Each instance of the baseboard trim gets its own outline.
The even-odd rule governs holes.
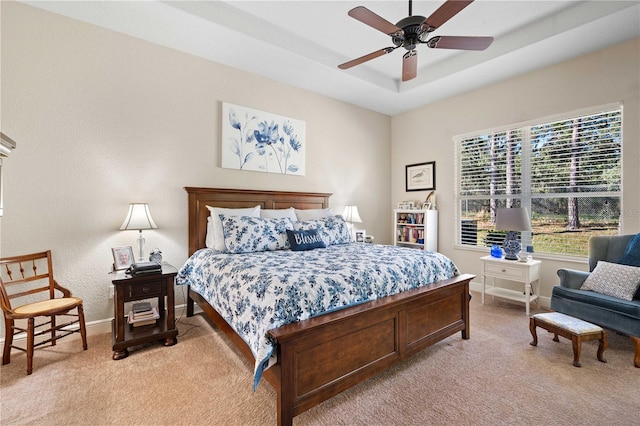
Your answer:
[[[108,333],[112,333],[112,324],[113,318],[108,318],[106,319],[102,319],[89,322],[86,322],[86,326],[87,336],[93,336]],[[176,318],[186,315],[186,304],[185,304],[175,306],[175,312]],[[21,333],[14,336],[14,343],[19,341],[26,340],[26,333]],[[80,339],[81,337],[79,333],[75,333],[66,340],[75,339]],[[198,313],[202,312],[201,308],[196,304],[194,307],[194,313]],[[0,340],[0,345],[4,345],[5,337]],[[70,329],[78,329],[77,325]]]
[[[482,293],[482,283],[471,281],[469,287],[470,291],[476,292],[481,299]],[[544,297],[540,296],[538,299],[540,308],[549,309],[550,305],[550,297]],[[524,306],[524,304],[516,301],[505,299],[500,299],[505,301]],[[532,306],[536,307],[536,302],[533,302]]]
[[[112,322],[113,318],[109,318],[92,321],[86,323],[87,333],[88,336],[98,335],[112,332]],[[478,297],[481,297],[482,289],[482,283],[471,281],[469,287],[472,292],[478,293]],[[175,307],[176,318],[179,318],[185,314],[186,310],[186,303]],[[539,297],[540,307],[548,309],[550,305],[550,297]],[[14,336],[14,342],[26,339],[26,334],[22,333]],[[194,313],[201,313],[202,311],[200,307],[195,303],[194,309]],[[78,340],[81,336],[77,333],[70,338],[72,339],[77,338]],[[0,339],[0,344],[4,344],[5,338]],[[506,302],[519,303],[517,302],[504,299]]]

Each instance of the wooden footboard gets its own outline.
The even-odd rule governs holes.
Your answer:
[[[293,417],[327,399],[384,370],[419,351],[461,330],[463,339],[469,339],[469,282],[474,276],[463,275],[422,288],[392,296],[276,329],[269,333],[278,341],[278,354],[281,386],[278,390],[278,425],[291,425]]]
[[[278,364],[265,372],[264,376],[278,392],[278,425],[291,425],[294,417],[327,399],[384,370],[423,349],[460,331],[463,339],[469,339],[469,283],[475,276],[466,274],[416,289],[271,330],[269,334],[277,340]],[[228,336],[250,361],[254,361],[250,349],[216,312],[197,293],[189,293],[218,326]]]

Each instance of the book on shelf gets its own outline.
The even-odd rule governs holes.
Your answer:
[[[137,327],[146,325],[155,324],[160,317],[157,307],[153,306],[150,310],[139,312],[130,311],[128,315],[128,323],[133,327]]]

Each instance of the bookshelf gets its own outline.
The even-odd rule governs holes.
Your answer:
[[[437,232],[438,210],[413,210],[395,209],[393,216],[394,245],[428,250],[433,251],[437,251]]]

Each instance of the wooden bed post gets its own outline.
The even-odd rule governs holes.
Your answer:
[[[465,292],[467,296],[464,297],[463,305],[463,309],[464,321],[465,326],[461,332],[462,338],[466,340],[470,338],[470,322],[469,307],[471,296],[469,290],[469,282],[467,282],[465,286]]]
[[[289,351],[281,345],[278,348],[278,355],[280,366],[280,378],[279,383],[280,385],[277,389],[278,400],[277,415],[277,422],[278,426],[292,426],[294,416],[293,412],[294,396],[293,397],[294,382],[293,377],[289,368],[282,368],[282,366],[288,366],[292,365],[293,361]]]
[[[187,286],[187,298],[186,302],[187,306],[187,317],[192,317],[194,314],[194,301],[189,295],[190,286]]]

